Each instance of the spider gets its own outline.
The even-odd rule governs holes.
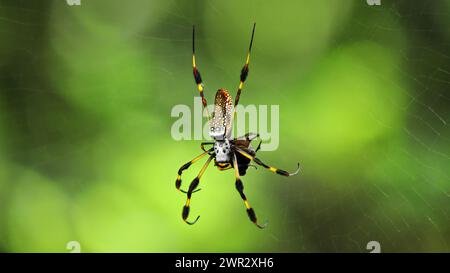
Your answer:
[[[234,105],[232,105],[232,97],[226,89],[221,88],[216,92],[215,99],[214,111],[212,116],[209,115],[207,108],[207,102],[204,96],[204,85],[198,69],[197,70],[195,55],[195,25],[193,26],[192,37],[192,62],[194,79],[201,97],[203,106],[208,117],[210,128],[210,135],[214,141],[202,142],[201,147],[203,153],[199,155],[179,168],[176,183],[176,188],[187,195],[187,199],[182,211],[182,219],[188,224],[192,225],[196,223],[200,216],[191,222],[187,220],[190,211],[191,195],[201,189],[197,189],[202,176],[212,160],[214,159],[215,166],[222,171],[234,168],[235,180],[235,186],[244,202],[248,216],[255,225],[260,228],[265,228],[267,225],[267,220],[262,226],[258,223],[256,215],[253,209],[250,205],[244,192],[244,188],[241,177],[245,175],[251,161],[279,175],[288,176],[296,175],[300,168],[299,163],[296,171],[292,173],[270,166],[262,162],[256,155],[257,151],[260,149],[261,141],[255,150],[251,147],[251,141],[260,136],[256,133],[248,133],[244,136],[232,139],[231,135],[233,120],[243,86],[249,71],[249,64],[256,24],[255,22],[253,29],[245,63],[241,71],[240,80]],[[206,155],[210,155],[197,176],[193,179],[187,191],[181,189],[181,173]],[[213,145],[208,150],[204,147],[208,145]]]

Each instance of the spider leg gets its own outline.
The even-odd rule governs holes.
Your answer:
[[[256,157],[251,155],[247,152],[240,148],[236,147],[236,151],[249,159],[254,161],[257,164],[271,171],[280,175],[287,176],[292,176],[298,174],[298,173],[300,169],[300,165],[298,162],[298,166],[296,171],[292,173],[287,172],[287,171],[276,168],[268,165],[264,163],[259,159]]]
[[[187,224],[192,225],[196,223],[200,216],[196,216],[198,217],[192,222],[188,221],[187,219],[189,214],[190,208],[190,204],[192,193],[194,192],[198,185],[201,177],[207,168],[209,164],[214,157],[212,154],[205,163],[197,176],[191,183],[188,190],[187,194],[187,198],[185,206],[183,207],[182,214],[182,218]]]
[[[237,137],[236,140],[244,140],[251,141],[259,137],[259,134],[258,133],[254,133],[250,132],[244,135],[245,136]]]
[[[204,146],[207,145],[212,145],[215,143],[211,141],[208,142],[202,142],[200,145],[201,149],[205,152],[207,152],[207,151]]]
[[[211,151],[213,150],[211,149],[207,151],[206,151],[183,165],[182,165],[178,171],[178,173],[176,181],[176,189],[184,193],[188,193],[187,192],[181,189],[180,189],[182,181],[181,178],[182,172],[187,169],[194,163],[202,158]],[[195,192],[200,190],[201,189],[197,189]]]
[[[250,43],[247,54],[245,63],[242,69],[241,70],[240,76],[240,80],[237,92],[233,109],[232,122],[235,117],[236,113],[236,107],[238,104],[240,99],[240,95],[248,75],[249,69],[250,56],[253,42],[254,35],[255,31],[256,24],[255,22],[253,26],[252,33]],[[233,124],[233,123],[234,122],[230,123]]]
[[[241,92],[243,88],[244,83],[248,75],[249,68],[250,57],[253,41],[256,24],[257,23],[254,23],[251,39],[249,47],[247,54],[246,61],[241,71],[240,78],[240,82],[238,88],[237,94],[235,98],[235,109],[237,105],[238,105],[240,97]]]
[[[255,155],[260,148],[261,148],[262,141],[261,139],[255,151]]]
[[[257,218],[255,213],[253,209],[250,205],[243,191],[244,190],[244,186],[240,178],[239,174],[239,170],[238,168],[236,154],[233,153],[234,158],[233,162],[235,171],[235,175],[236,179],[235,186],[240,195],[244,202],[247,212],[248,216],[253,223],[258,227],[262,229],[266,227],[267,225],[267,221],[262,225],[261,225],[257,222]]]
[[[208,120],[210,119],[210,115],[207,108],[207,102],[204,96],[204,86],[200,73],[197,68],[196,64],[195,51],[195,25],[193,25],[192,40],[192,59],[193,73],[196,85],[201,97],[203,106],[206,111],[207,117],[208,115]]]

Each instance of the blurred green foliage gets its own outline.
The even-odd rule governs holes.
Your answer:
[[[370,7],[363,1],[244,1],[131,1],[81,0],[81,6],[69,6],[63,1],[0,1],[0,250],[7,252],[66,252],[67,241],[79,241],[83,252],[232,252],[347,251],[366,252],[367,241],[380,241],[382,251],[450,251],[450,184],[449,161],[450,157],[449,40],[449,21],[450,1],[383,1],[380,7]],[[251,26],[256,20],[257,24],[249,78],[241,97],[241,104],[280,104],[280,146],[276,152],[260,152],[260,159],[290,171],[300,161],[303,174],[286,179],[261,169],[250,169],[243,179],[247,194],[260,220],[269,219],[267,230],[258,230],[248,221],[243,204],[234,187],[234,173],[208,169],[201,182],[202,191],[193,196],[191,216],[202,216],[196,225],[188,226],[180,219],[185,196],[175,190],[176,172],[181,165],[200,153],[198,141],[174,141],[170,134],[172,106],[179,104],[193,105],[193,96],[197,95],[191,71],[191,28],[194,23],[198,29],[197,52],[198,65],[206,84],[206,96],[211,104],[215,90],[224,86],[234,94],[250,37]],[[199,162],[183,174],[185,187],[201,167]]]

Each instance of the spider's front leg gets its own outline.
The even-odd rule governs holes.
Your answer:
[[[257,222],[257,218],[255,213],[253,209],[250,205],[245,194],[244,193],[244,186],[240,178],[239,172],[236,155],[233,153],[234,158],[233,159],[233,163],[235,171],[235,175],[236,179],[235,186],[240,195],[244,202],[247,212],[249,219],[258,227],[262,229],[266,227],[267,226],[267,222],[266,222],[262,225],[261,225]]]
[[[191,183],[188,190],[187,194],[187,198],[185,206],[183,207],[182,214],[182,219],[188,224],[192,225],[196,223],[200,216],[197,216],[196,220],[192,222],[188,221],[187,219],[189,215],[191,198],[192,194],[196,189],[199,184],[200,180],[201,177],[207,168],[209,164],[214,157],[212,154],[205,163],[201,170],[197,176]]]

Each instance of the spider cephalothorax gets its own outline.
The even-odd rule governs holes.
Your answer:
[[[285,176],[291,176],[297,174],[299,170],[299,164],[296,171],[292,173],[267,165],[257,158],[256,154],[260,147],[261,141],[255,150],[251,146],[251,141],[260,136],[255,133],[248,133],[244,136],[236,138],[231,138],[233,119],[243,86],[248,74],[250,57],[255,28],[254,23],[252,34],[245,64],[241,71],[240,80],[234,106],[233,105],[232,98],[227,90],[221,88],[216,92],[213,116],[211,117],[207,111],[210,128],[210,135],[215,141],[205,142],[201,143],[201,148],[204,152],[192,160],[180,167],[176,181],[176,188],[182,192],[187,194],[187,199],[182,211],[182,217],[185,222],[189,224],[193,224],[199,219],[199,215],[193,222],[187,220],[189,214],[191,198],[193,193],[199,191],[198,187],[201,177],[205,171],[212,159],[219,170],[234,169],[236,179],[235,186],[243,200],[250,220],[260,228],[264,228],[267,224],[261,225],[257,222],[256,214],[250,205],[243,191],[244,187],[240,177],[245,175],[251,161],[275,173]],[[182,172],[188,168],[194,163],[206,155],[210,155],[197,176],[191,183],[187,191],[181,190],[181,178]],[[207,109],[207,103],[203,91],[204,86],[199,72],[196,65],[195,54],[195,26],[193,29],[193,54],[192,61],[194,78],[202,100],[203,107]],[[211,149],[205,149],[205,145],[212,145]]]
[[[215,162],[218,163],[227,163],[231,162],[231,153],[232,155],[231,147],[230,143],[228,139],[217,141],[216,141],[213,146],[215,155]]]

